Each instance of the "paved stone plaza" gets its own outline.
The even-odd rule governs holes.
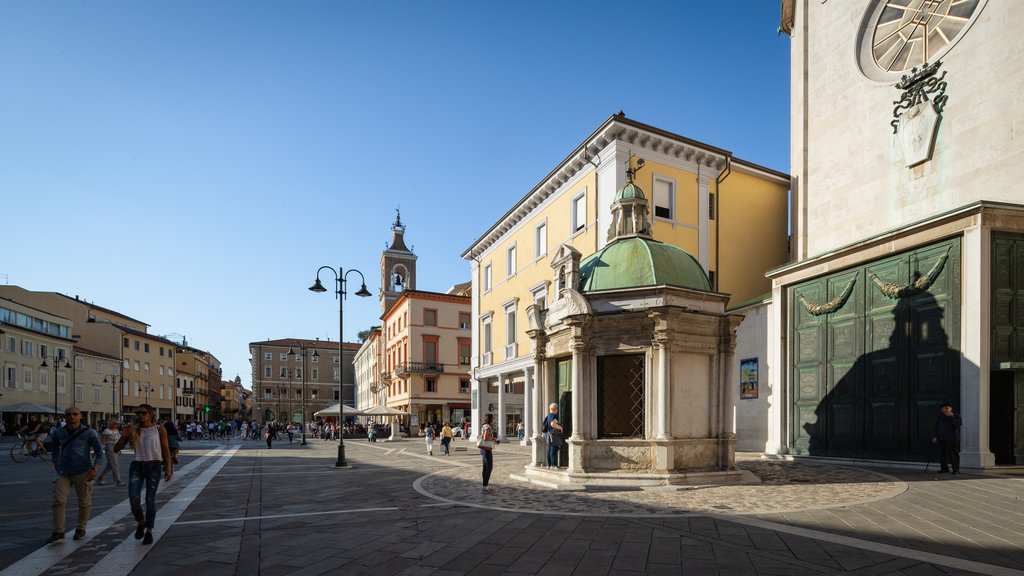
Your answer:
[[[481,493],[479,453],[466,441],[455,440],[453,456],[427,456],[421,441],[346,442],[349,469],[333,469],[337,443],[310,440],[307,446],[277,442],[270,451],[262,441],[186,442],[175,479],[161,486],[154,545],[142,546],[134,537],[126,489],[112,484],[94,487],[94,507],[86,540],[48,545],[52,465],[31,461],[21,464],[0,457],[4,503],[0,518],[0,576],[46,574],[202,574],[284,575],[289,574],[583,574],[833,574],[908,575],[961,574],[1024,575],[1024,477],[966,474],[955,476],[900,469],[875,470],[802,461],[765,460],[752,453],[737,457],[746,481],[729,486],[677,486],[648,489],[598,488],[582,491],[559,491],[527,485],[509,479],[527,460],[527,447],[505,443],[495,452],[494,494]],[[131,455],[120,457],[125,473]]]

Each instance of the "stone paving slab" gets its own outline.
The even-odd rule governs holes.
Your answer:
[[[527,460],[527,447],[503,444],[495,456],[494,495],[480,492],[480,459],[476,450],[456,450],[452,457],[427,456],[421,442],[414,440],[386,443],[345,442],[351,469],[333,469],[337,444],[313,440],[306,446],[276,443],[271,451],[262,442],[242,442],[241,447],[138,562],[132,574],[285,574],[586,574],[1024,574],[1024,479],[975,475],[953,477],[890,469],[877,470],[807,461],[786,462],[740,457],[737,464],[760,480],[724,486],[667,487],[639,490],[558,491],[511,481]],[[3,522],[20,517],[24,529],[47,532],[48,511],[38,507],[49,499],[45,486],[17,486],[34,508],[11,502],[0,508],[0,560],[0,568],[15,554],[28,554],[36,548],[6,536]],[[89,540],[49,573],[81,573],[130,536],[131,523],[119,522]],[[161,488],[158,506],[161,510],[204,470],[209,461]],[[183,459],[195,462],[218,443],[186,443]]]

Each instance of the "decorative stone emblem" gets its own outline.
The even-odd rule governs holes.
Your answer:
[[[896,87],[904,91],[899,100],[892,102],[896,105],[893,112],[894,119],[891,123],[902,150],[906,167],[912,167],[930,159],[933,150],[941,113],[948,97],[944,93],[946,87],[945,70],[940,77],[935,75],[941,65],[941,61],[931,65],[925,64],[922,69],[914,68],[910,75],[904,75]]]

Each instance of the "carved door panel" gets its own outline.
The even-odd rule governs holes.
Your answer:
[[[815,454],[825,449],[827,442],[826,419],[820,406],[824,396],[824,339],[825,317],[811,313],[801,303],[793,306],[793,336],[790,341],[791,345],[790,356],[793,361],[792,412],[790,437],[792,442],[791,450],[798,454]],[[825,281],[817,281],[802,285],[794,292],[797,298],[812,302],[825,302]]]
[[[942,402],[948,400],[959,408],[959,306],[960,272],[959,241],[954,240],[891,257],[799,285],[792,289],[791,386],[792,427],[789,448],[798,454],[904,459],[926,459],[929,453],[932,424]]]

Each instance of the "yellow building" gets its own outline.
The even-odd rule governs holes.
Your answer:
[[[715,291],[731,295],[730,305],[736,305],[768,292],[772,286],[763,274],[788,260],[787,216],[790,176],[734,157],[730,152],[617,115],[610,117],[484,233],[461,256],[470,262],[472,281],[473,351],[473,420],[475,427],[486,412],[496,412],[500,438],[512,433],[518,420],[524,421],[528,438],[543,416],[522,411],[531,404],[534,352],[526,333],[525,308],[533,303],[545,310],[552,297],[550,256],[564,243],[586,257],[609,243],[613,197],[627,183],[627,170],[633,169],[633,183],[643,190],[649,202],[652,239],[677,246],[691,254],[707,274]]]

